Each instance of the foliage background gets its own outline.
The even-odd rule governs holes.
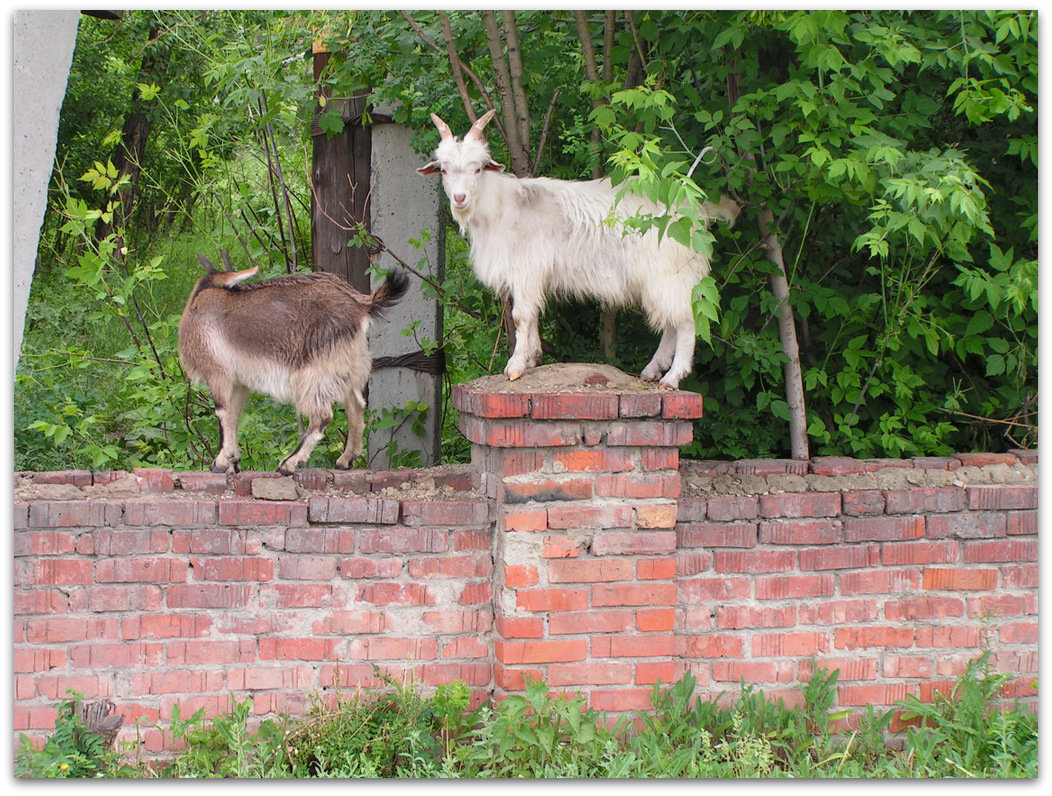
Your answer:
[[[773,268],[757,220],[765,209],[775,218],[798,336],[811,454],[895,457],[1037,445],[1037,19],[1035,11],[686,11],[589,12],[599,79],[585,79],[586,52],[571,12],[518,11],[502,25],[522,43],[519,79],[529,104],[531,171],[550,176],[585,179],[599,169],[619,180],[631,175],[653,196],[733,194],[745,207],[736,227],[690,241],[713,252],[713,280],[696,304],[700,335],[694,376],[680,386],[705,394],[707,416],[698,423],[688,455],[718,459],[789,455],[784,363],[771,284]],[[414,133],[422,157],[437,141],[430,111],[462,131],[469,122],[450,67],[449,47],[474,76],[463,91],[478,113],[497,98],[490,41],[479,12],[129,11],[117,22],[83,16],[61,121],[56,168],[30,301],[14,396],[15,469],[198,467],[208,462],[216,433],[207,396],[187,386],[175,355],[177,317],[199,269],[195,254],[230,249],[236,261],[253,260],[266,275],[310,268],[309,133],[319,87],[310,77],[311,42],[323,41],[334,54],[320,83],[341,97],[372,89]],[[449,383],[499,371],[505,356],[498,303],[471,276],[464,240],[450,230],[443,290]],[[541,330],[551,361],[602,361],[595,305],[561,300],[551,303]],[[291,410],[256,397],[242,420],[243,467],[270,469],[275,439],[292,441],[297,429]],[[636,373],[657,341],[635,312],[619,313],[614,364]],[[134,174],[116,167],[134,116],[149,129]],[[446,405],[443,453],[448,460],[464,459],[468,450]],[[329,466],[340,448],[338,422],[313,463]],[[334,135],[342,124],[322,108],[318,124]],[[494,156],[511,161],[503,140],[493,134]],[[413,251],[394,252],[411,264]]]

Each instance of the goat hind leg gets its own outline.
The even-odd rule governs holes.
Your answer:
[[[219,423],[220,437],[220,449],[211,466],[211,471],[217,473],[238,472],[240,457],[237,436],[239,420],[249,396],[249,391],[247,387],[235,384],[211,390],[215,404],[215,413]]]
[[[679,381],[690,373],[693,367],[693,358],[695,343],[695,330],[692,318],[679,324],[675,328],[675,354],[668,372],[660,379],[660,385],[672,389],[678,389]]]
[[[332,418],[331,407],[321,407],[308,413],[309,421],[308,428],[295,451],[278,465],[278,471],[284,475],[292,475],[297,468],[308,461],[312,452],[316,446],[324,437],[325,431]]]
[[[658,381],[673,362],[677,344],[677,336],[675,324],[668,323],[665,327],[658,347],[651,360],[641,373],[642,380],[651,382]]]
[[[334,464],[337,469],[350,469],[351,463],[361,455],[364,427],[364,411],[366,403],[360,390],[354,390],[346,398],[344,404],[347,416],[348,428],[347,438],[344,451]]]

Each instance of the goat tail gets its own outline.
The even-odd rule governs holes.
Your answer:
[[[389,271],[384,282],[371,296],[369,304],[369,315],[376,317],[382,317],[385,310],[397,304],[408,292],[409,284],[409,277],[403,271]]]

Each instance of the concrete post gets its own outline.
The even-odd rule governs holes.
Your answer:
[[[12,378],[17,365],[23,336],[25,315],[46,204],[48,186],[54,162],[60,111],[64,97],[76,39],[80,11],[22,11],[13,13],[13,49],[14,63],[13,86],[13,250],[13,355]]]
[[[421,352],[420,341],[440,342],[443,334],[442,311],[439,302],[425,296],[423,279],[411,274],[411,287],[405,299],[388,313],[386,319],[370,326],[370,347],[375,361],[388,358],[388,365],[374,367],[369,386],[369,408],[376,412],[394,412],[399,422],[395,427],[378,429],[368,437],[369,468],[389,468],[393,452],[420,451],[420,466],[433,466],[440,461],[441,429],[441,353],[426,359]],[[433,184],[421,179],[415,170],[421,158],[410,145],[410,130],[398,124],[378,123],[372,126],[372,165],[370,231],[394,253],[422,275],[440,284],[444,277],[443,206]],[[410,401],[428,406],[423,418],[414,412],[408,415],[400,410]],[[401,267],[384,252],[375,261],[383,270]],[[423,228],[430,229],[430,237],[419,250],[408,242],[420,239]],[[379,280],[373,277],[372,288],[377,288]],[[413,427],[423,427],[422,437]],[[375,109],[378,115],[386,113],[383,109]]]

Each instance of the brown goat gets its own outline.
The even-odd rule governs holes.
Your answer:
[[[179,325],[179,353],[184,370],[191,381],[206,385],[211,392],[220,428],[220,448],[211,468],[213,472],[237,472],[240,457],[237,439],[238,421],[251,391],[291,404],[310,421],[298,448],[278,465],[278,472],[289,475],[308,460],[333,417],[332,404],[342,400],[348,417],[348,433],[344,450],[335,467],[346,470],[360,453],[364,426],[365,392],[372,365],[367,341],[368,321],[399,301],[408,290],[408,276],[393,271],[372,295],[361,294],[339,277],[329,273],[299,274],[244,284],[258,269],[239,270],[217,271],[203,255],[198,256],[209,272],[195,283]]]

